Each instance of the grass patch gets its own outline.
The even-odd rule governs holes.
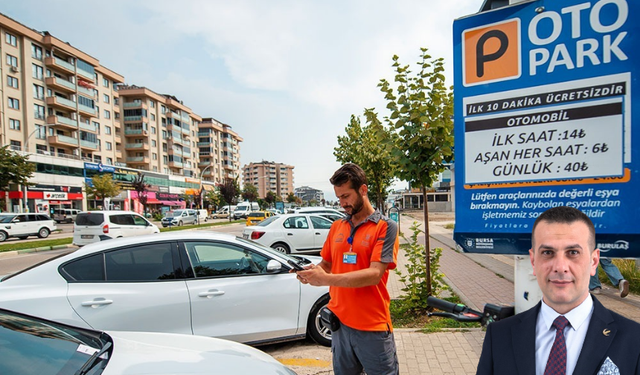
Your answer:
[[[448,223],[444,225],[444,228],[451,230],[453,230],[455,226],[455,224],[453,223]]]
[[[635,260],[631,259],[612,259],[612,261],[618,268],[623,276],[623,278],[629,282],[630,292],[634,294],[640,294],[640,270],[636,266]],[[609,285],[613,287],[610,281],[604,272],[602,267],[598,267],[598,275],[601,281],[601,283]]]
[[[191,229],[211,227],[226,225],[237,223],[244,223],[246,220],[235,220],[230,222],[226,221],[225,222],[207,223],[196,225],[171,226],[169,227],[161,227],[161,223],[159,226],[160,232],[167,232],[184,230]]]
[[[480,323],[459,322],[453,319],[441,317],[428,317],[428,311],[416,311],[407,309],[407,305],[405,301],[401,300],[391,300],[390,309],[392,322],[395,328],[416,328],[425,333],[430,333],[439,332],[445,329],[460,329],[477,328],[481,327]],[[456,295],[444,299],[454,303],[459,303],[460,301]]]
[[[72,239],[70,236],[69,238],[55,239],[32,241],[27,242],[23,241],[8,243],[0,245],[0,252],[12,251],[30,249],[46,247],[58,246],[63,245],[67,245],[72,243]]]

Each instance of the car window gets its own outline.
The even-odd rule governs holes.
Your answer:
[[[48,216],[44,215],[36,215],[36,219],[39,221],[44,221],[51,220]]]
[[[28,220],[27,215],[17,215],[14,220],[14,221],[18,222],[27,222]]]
[[[308,229],[309,225],[306,217],[302,216],[295,216],[297,217],[293,217],[289,218],[291,227],[289,228],[304,229]]]
[[[76,225],[89,226],[96,226],[101,225],[104,221],[104,217],[102,213],[80,213],[76,218]]]
[[[266,268],[269,258],[257,253],[244,248],[231,245],[213,242],[185,242],[185,246],[191,263],[197,278],[202,278],[216,276],[229,276],[266,273]]]
[[[330,229],[332,222],[327,219],[322,218],[320,217],[310,216],[311,221],[315,229]]]
[[[103,254],[99,253],[88,257],[81,258],[61,266],[61,274],[66,280],[71,282],[76,281],[105,281],[104,272]]]
[[[143,218],[137,215],[131,215],[133,218],[134,223],[138,226],[147,226],[148,224],[148,222]]]
[[[171,279],[175,279],[174,267],[172,257],[172,251],[173,243],[157,243],[132,247],[109,252],[105,253],[106,277],[106,281],[150,281]]]
[[[259,226],[263,227],[268,225],[276,220],[280,219],[279,218],[275,216],[265,219],[256,225]]]
[[[0,218],[0,223],[8,223],[12,221],[12,219],[16,216],[12,215],[1,215]]]
[[[111,223],[115,224],[124,225],[134,225],[134,221],[131,215],[129,214],[118,214],[114,215],[111,215],[110,218]]]

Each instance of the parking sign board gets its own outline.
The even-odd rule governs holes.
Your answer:
[[[639,28],[634,16],[640,15],[639,2],[630,0],[567,0],[554,2],[532,1],[456,20],[454,25],[456,170],[455,175],[456,213],[455,240],[467,252],[523,254],[530,248],[530,231],[536,217],[548,208],[564,205],[578,208],[587,214],[596,225],[597,245],[606,257],[640,257],[640,212],[639,129],[633,132],[633,123],[639,121],[638,94]]]

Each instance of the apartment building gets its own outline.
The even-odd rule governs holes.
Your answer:
[[[218,121],[213,118],[203,118],[198,127],[198,140],[197,144],[199,151],[199,167],[201,174],[203,180],[219,183],[223,182],[225,178],[235,178],[240,176],[240,148],[239,143],[244,140],[236,133],[232,130],[231,126]]]
[[[294,195],[298,197],[303,201],[308,202],[315,199],[316,202],[320,202],[324,200],[324,192],[320,190],[307,186],[303,186],[295,189]]]
[[[285,200],[289,193],[294,193],[294,176],[293,169],[296,167],[280,163],[261,161],[263,162],[251,163],[243,167],[243,185],[251,184],[257,187],[259,197],[265,198],[268,191],[271,191]]]
[[[121,152],[118,156],[118,161],[136,169],[194,178],[199,176],[198,162],[199,158],[197,144],[198,125],[202,119],[174,96],[158,94],[148,88],[131,85],[120,85],[118,89],[123,123],[120,134],[123,140],[118,147]]]
[[[209,141],[215,145],[205,163],[200,163],[199,128],[201,118],[174,96],[157,93],[147,88],[124,84],[123,76],[101,65],[99,60],[46,32],[39,32],[0,13],[0,146],[8,145],[16,152],[29,155],[29,160],[37,165],[36,172],[31,180],[32,186],[11,186],[8,195],[0,191],[0,199],[9,198],[7,209],[38,211],[58,207],[87,209],[84,184],[96,174],[111,173],[123,183],[142,170],[155,184],[152,191],[157,191],[156,208],[180,206],[180,194],[190,194],[204,186],[211,190],[213,185],[200,183],[201,172],[219,173],[205,179],[218,183],[226,176],[235,177],[239,175],[239,144],[242,140],[229,126],[210,119],[205,122],[204,133],[212,135]],[[122,208],[138,207],[129,189],[114,200],[123,202]]]

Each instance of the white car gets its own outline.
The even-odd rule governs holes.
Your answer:
[[[82,246],[96,242],[108,240],[116,238],[136,236],[161,232],[158,227],[137,213],[128,211],[90,211],[79,213],[76,217],[74,224],[73,245]]]
[[[0,243],[11,237],[16,237],[20,239],[25,239],[29,236],[37,236],[41,238],[47,238],[49,234],[57,229],[54,220],[45,214],[29,213],[0,213]]]
[[[257,349],[238,343],[212,338],[174,334],[112,331],[104,332],[82,329],[0,309],[0,374],[43,375],[66,374],[114,375],[211,374],[295,374],[272,357]]]
[[[318,257],[290,257],[250,241],[226,234],[204,231],[186,233],[181,231],[99,242],[84,247],[74,252],[6,277],[0,281],[0,307],[80,327],[104,330],[159,332],[190,334],[222,338],[252,344],[301,339],[307,336],[324,345],[330,345],[330,332],[319,320],[319,310],[329,302],[328,287],[318,287],[302,284],[297,280],[289,261],[305,264],[321,261]]]
[[[294,253],[299,253],[320,252],[328,234],[332,221],[316,214],[286,214],[269,217],[255,226],[247,227],[243,230],[243,237],[272,248],[279,252],[287,254]]]

